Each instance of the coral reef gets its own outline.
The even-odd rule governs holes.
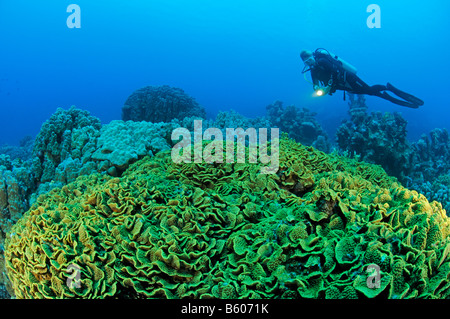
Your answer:
[[[243,128],[244,130],[248,128],[256,128],[254,129],[265,128],[270,129],[272,124],[268,119],[264,117],[248,118],[244,116],[233,110],[229,110],[231,111],[219,112],[214,121],[207,124],[209,127],[213,127],[221,129],[232,128]]]
[[[0,299],[12,295],[18,298],[314,298],[448,298],[450,263],[449,221],[443,208],[450,210],[450,138],[446,129],[435,129],[414,143],[406,141],[406,122],[399,113],[368,113],[364,97],[349,94],[349,120],[343,122],[336,135],[340,151],[357,159],[322,153],[331,150],[328,138],[312,112],[292,106],[284,107],[279,100],[267,106],[267,116],[249,119],[234,111],[220,112],[215,119],[205,120],[205,110],[181,89],[164,86],[151,86],[135,91],[122,108],[124,121],[114,121],[102,126],[99,119],[73,106],[68,110],[58,109],[43,125],[35,140],[31,137],[24,138],[18,147],[0,146]],[[170,160],[171,132],[178,127],[185,127],[192,131],[194,119],[204,119],[203,128],[263,128],[278,127],[296,141],[314,148],[303,146],[285,137],[281,140],[280,167],[277,174],[262,175],[258,173],[262,164],[175,164]],[[368,286],[369,270],[374,264],[378,267],[381,280],[375,289]]]
[[[408,187],[424,194],[431,200],[435,200],[441,202],[447,212],[450,212],[450,139],[447,129],[434,129],[427,135],[423,134],[419,140],[411,144],[412,156],[412,167],[409,175],[405,182]]]
[[[171,131],[178,126],[180,121],[174,120],[168,123],[156,123],[125,121],[116,120],[102,126],[97,118],[92,116],[86,111],[72,107],[68,110],[59,108],[43,125],[36,139],[33,151],[33,172],[35,176],[35,183],[38,190],[37,195],[54,187],[61,186],[73,181],[80,175],[86,175],[95,172],[106,172],[115,177],[124,170],[134,161],[145,156],[164,149],[168,149],[171,145]]]
[[[5,262],[17,298],[339,298],[449,298],[450,284],[447,280],[450,272],[450,224],[441,205],[401,186],[378,166],[324,153],[285,138],[280,141],[280,166],[277,174],[258,174],[261,164],[174,164],[168,151],[132,163],[120,178],[96,174],[77,178],[74,182],[43,195],[14,226],[5,246]],[[375,287],[368,287],[369,270],[374,264],[380,269],[380,280]]]
[[[132,93],[127,99],[122,109],[122,120],[126,121],[130,120],[134,121],[161,122],[169,122],[173,119],[177,119],[181,120],[185,118],[194,116],[202,118],[206,117],[205,109],[193,98],[187,94],[180,88],[171,87],[166,84],[161,86],[147,86],[139,89]]]
[[[5,235],[13,225],[40,195],[48,192],[54,188],[61,187],[73,181],[81,175],[87,175],[97,172],[117,176],[131,163],[139,158],[169,148],[171,130],[179,123],[175,121],[167,124],[161,123],[132,122],[114,121],[102,127],[100,121],[86,111],[78,109],[74,106],[67,110],[59,108],[42,126],[33,148],[33,140],[27,137],[22,140],[20,147],[14,147],[4,146],[0,155],[0,247],[3,247]],[[5,275],[0,280],[0,288],[4,290],[6,286],[9,291],[9,284]],[[3,263],[0,263],[0,273],[4,273]]]
[[[14,296],[14,292],[6,273],[6,269],[3,251],[3,244],[0,244],[0,271],[1,269],[0,276],[0,299],[10,299],[12,294]]]
[[[89,158],[95,149],[96,139],[99,135],[101,124],[99,119],[90,115],[88,111],[81,110],[73,106],[68,111],[59,107],[43,125],[35,140],[33,151],[33,172],[35,175],[36,183],[49,182],[55,179],[57,168],[60,164],[67,160],[72,163],[76,160],[83,163]],[[66,161],[63,166],[67,164]]]
[[[0,298],[7,298],[7,291],[12,292],[9,281],[6,275],[3,253],[3,249],[6,237],[12,226],[22,217],[23,213],[29,209],[30,205],[29,198],[34,190],[33,179],[29,162],[24,162],[19,158],[12,160],[9,155],[1,154],[0,157]]]
[[[265,117],[248,118],[244,116],[233,110],[228,111],[222,111],[217,114],[215,119],[210,119],[203,121],[203,127],[202,125],[203,132],[208,128],[216,128],[220,129],[224,138],[226,137],[226,128],[232,128],[234,129],[241,128],[246,131],[249,128],[253,128],[257,130],[261,128],[267,128],[269,133],[271,127],[273,127],[269,120]],[[246,139],[246,144],[248,141]]]
[[[367,116],[367,111],[368,107],[366,104],[366,100],[364,95],[356,95],[355,99],[355,94],[349,93],[347,93],[349,98],[349,104],[348,102],[349,108],[348,113],[349,113],[351,121],[354,123],[363,123],[365,119]]]
[[[267,117],[274,128],[277,127],[283,132],[288,133],[290,137],[305,145],[312,146],[322,151],[326,152],[330,152],[330,144],[328,140],[328,136],[316,119],[315,120],[316,113],[310,111],[306,108],[300,109],[293,105],[288,106],[284,109],[282,101],[276,101],[266,107]]]
[[[28,199],[30,195],[34,190],[33,177],[31,174],[31,169],[27,167],[27,163],[23,163],[18,159],[11,161],[8,155],[0,155],[0,246],[4,243],[5,234],[9,231],[12,224],[16,222],[29,207]]]
[[[450,140],[448,131],[445,129],[434,129],[429,134],[429,136],[423,134],[420,139],[411,145],[413,156],[412,160],[413,164],[412,170],[410,178],[420,181],[430,181],[435,179],[444,174],[450,174]]]
[[[29,136],[26,136],[20,141],[19,146],[13,146],[5,144],[4,145],[0,147],[0,155],[2,154],[7,155],[9,156],[11,160],[19,159],[22,161],[26,161],[30,159],[31,157],[32,151],[33,149],[34,141],[33,137]]]
[[[441,202],[448,212],[450,208],[450,194],[449,190],[450,184],[447,177],[450,173],[450,138],[447,129],[434,129],[428,135],[423,134],[419,140],[411,143],[406,138],[406,122],[399,113],[374,113],[368,114],[364,96],[358,95],[356,99],[354,95],[349,94],[350,99],[349,106],[350,120],[343,121],[336,134],[339,152],[355,157],[365,161],[381,165],[389,174],[398,178],[402,184],[421,193],[425,194],[428,199]]]
[[[411,153],[406,130],[407,121],[398,112],[390,113],[373,112],[367,115],[364,97],[360,97],[356,99],[349,93],[350,98],[349,107],[350,120],[344,120],[336,133],[337,144],[340,150],[345,152],[350,156],[357,156],[364,161],[381,165],[389,174],[395,176],[403,181],[410,171],[411,163]]]
[[[408,188],[413,189],[425,195],[430,201],[433,200],[440,202],[443,206],[447,213],[450,212],[450,174],[446,174],[440,176],[433,180],[423,181],[415,180],[411,179],[407,181]]]
[[[92,155],[92,159],[99,161],[103,161],[107,160],[114,167],[122,171],[135,161],[147,155],[152,155],[160,151],[169,149],[172,145],[171,140],[171,134],[173,130],[179,126],[179,122],[173,120],[168,123],[160,122],[160,123],[124,121],[115,120],[106,125],[104,125],[100,131],[100,135],[97,141],[96,151]]]
[[[0,255],[3,259],[3,247],[6,234],[22,215],[37,199],[40,195],[48,192],[55,188],[60,188],[73,181],[80,176],[95,173],[104,173],[114,176],[118,176],[133,162],[145,156],[167,149],[172,145],[171,136],[171,130],[182,125],[191,125],[193,119],[173,120],[169,123],[128,122],[114,121],[102,126],[99,120],[85,111],[72,106],[68,111],[60,108],[43,124],[34,144],[34,140],[30,137],[25,137],[21,142],[19,147],[3,146],[0,151]],[[6,289],[10,291],[9,284],[6,275],[0,277],[0,293]],[[5,273],[4,263],[0,261],[0,273]]]

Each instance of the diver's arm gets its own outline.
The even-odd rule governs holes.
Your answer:
[[[322,88],[323,94],[324,95],[330,94],[330,92],[332,88],[329,84],[328,86],[326,86]]]
[[[318,73],[317,69],[313,68],[311,70],[311,78],[313,83],[313,87],[315,91],[316,87],[320,86],[320,83],[318,79]]]
[[[333,77],[334,70],[333,65],[328,59],[323,58],[319,58],[316,63],[316,67],[311,70],[311,74],[313,81],[313,88],[316,92],[319,89],[323,91],[324,95],[329,94],[333,89],[331,85],[330,81]],[[322,80],[317,80],[320,78]]]

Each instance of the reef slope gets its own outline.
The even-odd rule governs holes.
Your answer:
[[[280,142],[280,167],[276,174],[259,174],[260,164],[174,164],[167,150],[135,162],[119,177],[96,174],[80,177],[72,183],[41,196],[13,227],[6,240],[5,255],[7,270],[17,298],[342,298],[445,298],[449,296],[450,251],[449,220],[440,203],[430,202],[422,195],[401,186],[379,166],[324,153],[284,138]],[[370,270],[375,268],[380,271],[375,277]]]

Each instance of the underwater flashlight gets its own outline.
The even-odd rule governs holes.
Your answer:
[[[318,89],[316,92],[317,96],[322,96],[324,92],[322,89]]]

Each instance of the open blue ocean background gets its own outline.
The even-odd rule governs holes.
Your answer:
[[[121,118],[121,109],[126,99],[134,90],[149,85],[168,85],[182,88],[206,108],[211,117],[218,112],[232,109],[248,117],[265,115],[267,105],[278,100],[317,112],[317,119],[333,140],[336,128],[347,115],[348,106],[341,92],[321,98],[314,97],[311,86],[301,75],[303,65],[298,53],[303,49],[326,48],[357,67],[359,76],[369,84],[384,84],[389,83],[424,100],[425,104],[419,109],[408,109],[375,97],[367,97],[368,111],[399,111],[408,122],[408,136],[412,141],[435,128],[449,128],[450,105],[448,96],[450,80],[449,39],[450,2],[443,0],[347,0],[343,1],[315,0],[240,1],[232,0],[132,0],[128,1],[56,0],[31,1],[17,0],[0,0],[0,142],[15,145],[26,135],[36,136],[42,124],[59,106],[66,109],[73,105],[90,112],[104,123]],[[81,29],[69,29],[66,24],[68,6],[73,3],[81,7]],[[381,29],[368,28],[366,7],[373,3],[381,7]]]

